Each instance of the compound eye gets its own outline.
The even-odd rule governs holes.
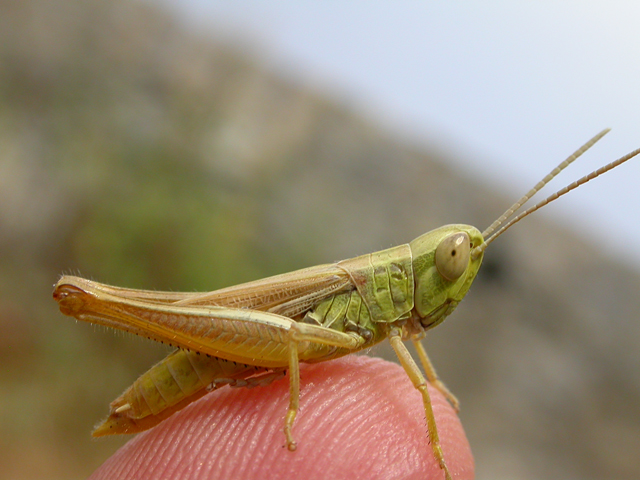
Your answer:
[[[438,271],[443,278],[450,281],[455,281],[464,273],[469,263],[470,251],[470,239],[467,233],[461,232],[452,234],[445,238],[441,242],[437,247],[435,253],[435,264]]]

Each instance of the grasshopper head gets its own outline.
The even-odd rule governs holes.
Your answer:
[[[483,257],[483,251],[473,250],[485,242],[479,230],[471,226],[458,224],[456,225],[447,225],[431,231],[417,238],[410,243],[413,259],[413,270],[415,285],[415,309],[419,316],[423,327],[430,328],[437,325],[453,310],[466,294],[478,271]]]
[[[476,228],[465,225],[448,225],[424,234],[410,243],[412,254],[413,270],[415,286],[414,307],[424,328],[431,328],[437,325],[453,310],[466,294],[478,271],[486,248],[494,240],[525,217],[567,193],[640,154],[639,148],[575,181],[523,212],[513,216],[525,203],[559,173],[587,150],[610,130],[605,129],[591,139],[555,168],[486,229],[481,233]]]
[[[490,243],[522,219],[565,194],[622,164],[640,153],[638,149],[586,175],[566,186],[530,208],[516,215],[515,214],[525,203],[559,173],[587,150],[610,130],[606,129],[596,135],[555,168],[486,229],[481,233],[476,228],[465,225],[448,225],[424,234],[411,242],[413,270],[415,286],[414,307],[424,328],[431,328],[437,325],[453,310],[466,294],[478,271],[483,257],[484,251]]]

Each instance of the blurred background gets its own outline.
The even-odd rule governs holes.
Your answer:
[[[204,291],[394,246],[445,223],[469,223],[483,229],[561,160],[605,126],[614,130],[554,184],[557,188],[640,145],[640,57],[639,8],[635,3],[561,2],[457,4],[349,2],[341,5],[306,2],[88,1],[0,0],[0,443],[0,479],[83,479],[127,439],[90,440],[91,426],[107,413],[107,404],[167,351],[161,346],[62,317],[50,295],[60,273],[78,274],[107,283],[134,288]],[[428,336],[427,345],[439,373],[462,402],[461,417],[473,448],[479,479],[640,479],[640,309],[639,199],[640,161],[624,166],[531,217],[490,246],[477,283],[452,317]],[[392,359],[385,347],[372,352]]]

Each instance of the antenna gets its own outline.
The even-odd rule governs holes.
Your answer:
[[[513,225],[532,213],[567,193],[629,160],[640,153],[640,148],[635,150],[624,156],[596,170],[559,190],[542,201],[514,217],[505,224],[501,225],[510,217],[527,201],[563,170],[611,130],[605,129],[592,138],[569,157],[563,161],[502,215],[487,228],[481,235],[486,239],[482,244],[474,248],[471,256],[476,257],[485,250],[489,244]]]

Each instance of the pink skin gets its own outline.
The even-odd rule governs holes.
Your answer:
[[[279,380],[266,387],[246,388],[224,388],[203,397],[152,429],[138,435],[107,460],[90,478],[96,480],[179,478],[185,480],[208,479],[252,479],[256,478],[313,480],[318,479],[444,479],[444,474],[437,466],[427,439],[425,418],[421,397],[399,365],[366,356],[351,356],[313,365],[301,365],[301,390],[300,407],[293,431],[298,447],[294,453],[284,448],[283,420],[288,404],[288,380]],[[474,479],[474,463],[469,445],[457,415],[437,390],[429,388],[445,459],[454,479]]]

